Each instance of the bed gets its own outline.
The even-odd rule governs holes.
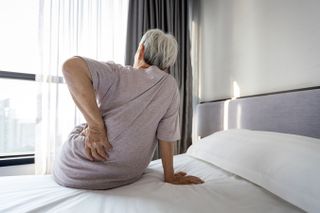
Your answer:
[[[300,91],[239,99],[228,102],[228,108],[224,101],[220,101],[200,104],[198,108],[198,133],[202,139],[191,146],[186,153],[174,157],[175,171],[182,171],[201,177],[206,183],[199,185],[173,185],[163,182],[162,166],[160,160],[152,161],[139,181],[122,187],[109,190],[81,190],[61,187],[54,182],[52,176],[13,176],[0,178],[0,212],[134,212],[177,212],[247,212],[320,212],[320,183],[320,172],[317,164],[320,160],[320,108],[320,88]],[[226,126],[225,110],[227,110],[228,130],[222,131]]]

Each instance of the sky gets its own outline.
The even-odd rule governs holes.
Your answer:
[[[38,26],[39,15],[38,8],[38,0],[0,0],[0,70],[5,71],[9,71],[29,73],[35,73],[39,72],[39,65]]]
[[[39,73],[40,62],[39,58],[38,35],[38,9],[38,0],[0,0],[0,71],[8,71],[28,73]],[[0,101],[10,97],[10,108],[15,109],[16,117],[22,120],[34,120],[36,116],[37,104],[36,96],[39,88],[37,83],[28,81],[1,79],[0,77]]]

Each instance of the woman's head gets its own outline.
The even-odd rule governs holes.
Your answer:
[[[160,30],[156,29],[153,29],[146,32],[143,36],[140,42],[135,59],[135,64],[137,64],[139,59],[139,55],[143,57],[144,62],[149,65],[157,65],[160,69],[165,70],[174,64],[176,60],[178,51],[178,47],[176,39],[170,34],[166,34]],[[140,56],[140,60],[142,59]]]

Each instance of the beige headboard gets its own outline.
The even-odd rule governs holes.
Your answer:
[[[295,134],[303,135],[318,138],[320,138],[320,87],[315,87],[311,88],[303,89],[254,96],[241,98],[233,100],[224,100],[201,103],[197,108],[197,118],[198,134],[200,137],[204,137],[214,132],[226,129],[240,128],[258,130],[271,131]]]

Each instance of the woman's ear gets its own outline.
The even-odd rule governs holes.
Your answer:
[[[140,60],[144,60],[144,46],[145,45],[141,44],[139,46],[139,52],[138,59]]]

